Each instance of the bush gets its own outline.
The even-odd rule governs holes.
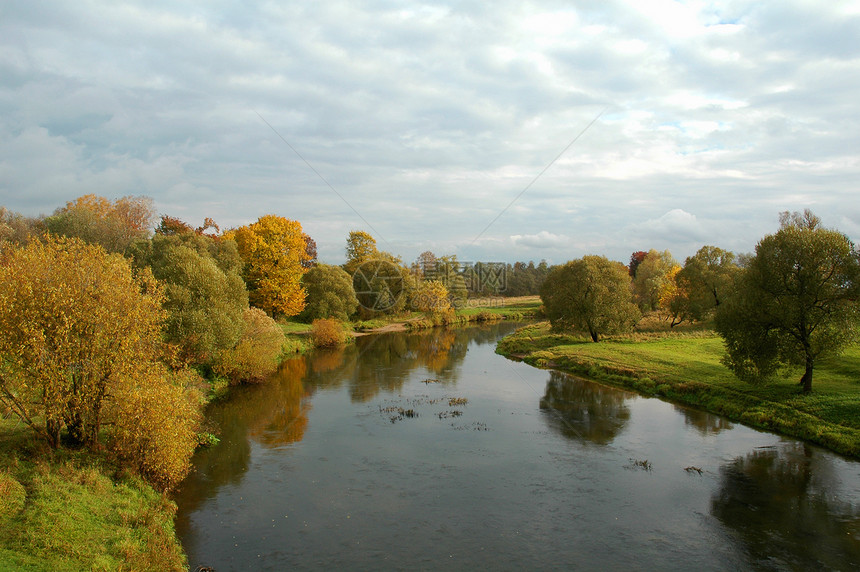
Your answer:
[[[253,307],[245,310],[243,315],[244,329],[237,346],[222,352],[213,371],[230,379],[231,383],[236,384],[243,382],[261,382],[276,371],[285,342],[285,336],[280,326],[262,310]]]
[[[166,370],[155,368],[148,376],[141,376],[140,382],[125,385],[122,392],[113,403],[112,415],[114,422],[111,434],[110,449],[121,464],[145,476],[153,485],[162,490],[170,490],[180,483],[188,473],[191,467],[190,459],[199,442],[198,432],[200,428],[202,417],[200,406],[202,399],[199,391],[192,386],[194,374],[188,370],[170,375]]]
[[[319,319],[312,323],[311,337],[314,347],[335,347],[346,344],[350,337],[349,333],[346,331],[341,322],[334,319]]]

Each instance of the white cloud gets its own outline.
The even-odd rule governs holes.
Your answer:
[[[570,239],[568,236],[556,234],[546,231],[541,231],[537,233],[529,235],[513,235],[509,238],[515,246],[519,246],[538,249],[553,248],[557,248],[562,247],[570,243]]]
[[[683,251],[698,241],[750,251],[758,238],[773,229],[777,211],[811,206],[828,224],[852,224],[842,211],[856,199],[860,168],[856,93],[860,92],[860,17],[852,3],[671,1],[590,3],[557,10],[534,4],[502,0],[492,3],[307,3],[251,5],[228,2],[192,5],[133,1],[95,8],[87,3],[12,4],[0,22],[0,205],[29,214],[48,212],[83,193],[151,195],[160,211],[198,221],[209,215],[225,226],[243,224],[271,211],[297,219],[315,232],[322,258],[339,259],[347,231],[371,225],[408,260],[431,245],[497,259],[552,256],[563,261],[589,252],[626,260],[631,251],[653,246]],[[475,238],[602,109],[605,114],[475,242]],[[349,207],[281,140],[281,135],[348,201]]]

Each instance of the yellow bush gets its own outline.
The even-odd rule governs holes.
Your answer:
[[[157,487],[163,490],[170,490],[180,483],[191,469],[190,459],[199,441],[198,433],[202,418],[200,407],[201,393],[189,383],[192,373],[168,374],[165,368],[156,367],[135,382],[125,384],[112,404],[111,415],[113,421],[110,448],[120,462],[142,474]]]
[[[322,319],[316,320],[312,323],[311,338],[315,347],[335,347],[346,344],[349,339],[349,334],[338,320],[332,319]]]

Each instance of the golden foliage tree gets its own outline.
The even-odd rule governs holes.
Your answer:
[[[54,214],[44,220],[44,226],[51,234],[80,238],[87,242],[100,245],[110,252],[123,252],[137,239],[146,237],[153,222],[155,214],[152,198],[127,196],[113,201],[90,193],[67,203],[65,207],[56,210]]]
[[[148,269],[135,275],[128,260],[82,240],[48,236],[44,241],[31,241],[26,247],[14,249],[0,267],[0,401],[56,448],[60,443],[61,433],[64,428],[71,443],[94,447],[103,436],[117,460],[138,470],[162,489],[172,488],[189,472],[191,456],[197,444],[200,415],[199,395],[187,377],[195,375],[186,371],[170,373],[162,362],[163,293]]]
[[[121,464],[131,467],[143,475],[159,489],[168,490],[178,485],[191,470],[191,455],[199,443],[199,430],[202,418],[201,407],[201,392],[196,389],[193,380],[187,378],[197,376],[190,369],[170,373],[162,363],[150,363],[133,378],[126,378],[112,389],[112,398],[106,408],[107,417],[110,421],[109,444],[112,453]]]
[[[451,308],[447,287],[440,280],[426,280],[421,282],[418,286],[412,293],[411,308],[424,313],[430,315],[448,312]]]
[[[301,312],[305,306],[305,293],[301,284],[301,278],[307,270],[308,254],[306,239],[299,222],[274,215],[265,215],[256,222],[228,232],[225,236],[236,241],[240,255],[244,263],[243,276],[247,285],[251,304],[273,315],[293,316]]]
[[[44,242],[32,241],[25,247],[16,249],[0,269],[0,390],[3,402],[54,446],[59,445],[61,428],[67,427],[71,441],[87,445],[96,444],[101,426],[103,405],[117,385],[136,377],[158,358],[163,315],[161,291],[148,271],[135,276],[128,261],[116,254],[107,254],[102,247],[74,239],[48,237]]]
[[[349,232],[346,247],[346,254],[347,260],[343,267],[347,273],[353,274],[362,263],[378,258],[379,253],[376,241],[370,234],[364,231],[354,231]]]

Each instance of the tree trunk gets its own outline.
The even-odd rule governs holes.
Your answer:
[[[810,393],[812,389],[813,368],[815,359],[808,355],[807,354],[806,359],[805,371],[799,383],[802,387],[803,393]]]
[[[590,330],[590,335],[592,339],[593,342],[598,342],[599,340],[599,335],[597,332],[591,331]]]

